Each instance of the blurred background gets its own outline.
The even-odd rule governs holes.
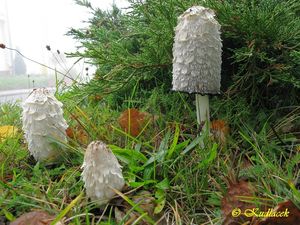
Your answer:
[[[75,51],[77,43],[71,38],[65,35],[71,27],[76,28],[85,27],[85,23],[91,16],[86,8],[78,5],[75,0],[28,0],[24,1],[16,0],[0,0],[0,42],[11,48],[16,49],[29,58],[56,69],[64,74],[69,71],[69,75],[86,83],[91,77],[93,72],[93,68],[85,69],[90,65],[85,65],[83,59],[73,67],[72,66],[77,59],[73,58],[66,58],[66,53]],[[0,101],[6,101],[22,97],[24,89],[31,89],[37,87],[54,87],[56,82],[55,72],[45,67],[27,60],[16,52],[8,49],[0,49]],[[124,0],[89,0],[93,7],[99,8],[105,10],[111,9],[114,3],[121,8],[127,8],[128,2]],[[71,80],[64,78],[67,85]]]

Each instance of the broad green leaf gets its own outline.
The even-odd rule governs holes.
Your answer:
[[[180,131],[178,123],[176,123],[175,133],[174,136],[173,141],[170,148],[169,148],[167,156],[167,159],[170,159],[172,156],[176,148],[176,146],[178,142]]]
[[[156,188],[163,190],[166,190],[170,188],[170,186],[168,178],[165,178],[165,179],[157,184],[156,183]]]
[[[2,209],[2,211],[7,219],[10,221],[14,221],[16,218],[13,216],[14,215],[5,209]]]
[[[117,158],[127,164],[131,163],[129,162],[134,162],[135,165],[137,163],[135,162],[140,162],[144,163],[147,161],[147,157],[145,155],[138,151],[131,149],[124,149],[114,145],[109,145],[109,146],[114,154],[115,154]]]
[[[198,145],[201,143],[203,143],[203,140],[204,136],[200,135],[202,136],[199,136],[192,141],[181,153],[183,155],[187,153],[193,149]]]
[[[155,192],[155,196],[157,200],[156,201],[157,204],[154,210],[154,214],[156,214],[160,213],[163,209],[165,205],[166,201],[166,195],[164,191],[160,189],[159,189]]]
[[[148,181],[138,182],[130,182],[129,185],[134,188],[140,187],[150,184],[154,184],[158,182],[154,180],[146,180]]]
[[[150,158],[145,164],[144,166],[147,166],[151,164],[156,161],[161,162],[163,161],[167,152],[168,146],[168,142],[170,138],[170,132],[167,132],[166,136],[162,140],[157,152],[154,152],[152,156]]]
[[[203,160],[198,164],[197,169],[204,168],[205,168],[216,158],[217,154],[217,152],[218,144],[214,143],[213,146],[210,151],[208,157]]]

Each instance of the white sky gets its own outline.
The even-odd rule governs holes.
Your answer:
[[[47,63],[46,57],[50,54],[46,49],[45,46],[49,44],[54,52],[58,49],[62,52],[69,52],[76,49],[75,48],[76,43],[69,37],[64,35],[71,27],[76,28],[86,26],[81,22],[87,19],[91,16],[85,7],[79,6],[72,0],[7,0],[7,4],[12,46],[13,47],[19,47],[23,54],[41,62]],[[113,0],[90,0],[93,6],[103,9],[111,8]],[[115,0],[115,2],[120,8],[128,6],[128,2],[125,0]],[[29,73],[37,69],[37,67],[26,61],[27,67]]]

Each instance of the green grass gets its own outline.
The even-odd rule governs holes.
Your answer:
[[[132,218],[131,224],[141,224],[141,219],[152,225],[161,218],[170,218],[170,224],[182,225],[201,224],[221,224],[224,218],[222,214],[222,199],[227,196],[229,182],[246,181],[254,187],[254,195],[240,203],[250,202],[258,206],[273,208],[283,201],[291,199],[299,208],[300,196],[300,118],[298,70],[299,64],[299,3],[293,0],[287,1],[268,0],[260,1],[176,0],[154,1],[132,1],[129,14],[122,14],[116,7],[110,13],[91,8],[87,1],[75,1],[90,8],[92,14],[85,30],[70,29],[69,34],[81,43],[77,52],[68,55],[83,58],[97,67],[95,77],[89,84],[74,86],[65,93],[56,93],[64,105],[64,115],[69,125],[77,134],[66,143],[53,142],[65,148],[68,154],[54,164],[38,163],[30,156],[22,131],[21,110],[18,105],[0,105],[0,126],[15,125],[19,131],[15,136],[0,141],[0,221],[10,222],[24,213],[39,209],[56,216],[55,222],[63,218],[68,225],[121,225]],[[223,119],[231,128],[225,142],[219,142],[214,132],[201,134],[196,119],[193,96],[171,91],[172,46],[177,17],[195,3],[210,7],[215,11],[222,28],[223,51],[222,74],[222,93],[210,99],[211,119]],[[122,165],[127,188],[106,206],[101,207],[87,199],[81,177],[83,157],[87,145],[93,140],[101,140],[108,144]],[[153,115],[153,121],[148,124],[138,137],[133,137],[122,130],[118,123],[118,117],[126,108],[138,108]],[[26,76],[0,77],[0,90],[19,88],[30,88],[34,87],[48,86],[45,76]],[[124,211],[118,222],[115,210],[116,206]],[[136,203],[136,199],[146,192],[142,199],[149,203]],[[57,87],[64,84],[53,77],[53,82]],[[163,220],[162,225],[168,224]]]
[[[37,163],[30,157],[21,131],[20,108],[15,105],[0,105],[0,125],[13,125],[18,127],[20,131],[17,135],[0,142],[0,217],[12,220],[24,213],[36,209],[40,209],[56,215],[58,219],[65,217],[70,224],[117,224],[114,217],[114,211],[115,201],[101,209],[85,197],[83,183],[80,177],[84,151],[88,143],[96,139],[105,141],[111,148],[123,166],[123,174],[129,187],[130,193],[120,193],[118,199],[129,206],[123,222],[128,218],[129,212],[134,212],[151,224],[160,217],[169,215],[178,224],[190,224],[192,220],[197,224],[207,223],[220,224],[222,220],[220,205],[222,197],[226,191],[227,187],[225,180],[233,173],[237,179],[249,180],[255,187],[257,197],[249,200],[255,202],[262,198],[266,198],[269,206],[274,206],[279,202],[290,199],[296,203],[300,201],[298,192],[295,187],[299,187],[299,166],[300,156],[296,149],[300,142],[292,132],[288,134],[280,133],[280,141],[270,127],[267,120],[261,121],[261,126],[254,131],[251,124],[241,122],[231,133],[225,146],[215,142],[206,133],[199,137],[193,121],[194,115],[190,111],[182,118],[175,109],[171,112],[162,113],[158,111],[152,111],[153,114],[158,115],[158,119],[137,138],[132,137],[121,130],[117,122],[118,117],[122,109],[112,109],[106,100],[96,101],[91,98],[83,99],[75,99],[69,92],[57,97],[64,103],[65,117],[72,128],[81,123],[87,134],[85,140],[69,139],[65,146],[69,152],[69,156],[55,165],[48,165],[41,163]],[[149,191],[155,200],[153,205],[156,215],[146,215],[144,209],[131,200],[142,190]],[[299,107],[291,113],[285,119],[285,125],[299,117]],[[277,131],[284,125],[281,123],[274,126]],[[249,162],[248,166],[243,165],[245,160]],[[150,97],[148,106],[152,105]],[[204,143],[204,149],[199,143]]]

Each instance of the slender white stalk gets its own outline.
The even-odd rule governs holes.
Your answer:
[[[209,99],[208,95],[204,95],[196,94],[196,104],[197,116],[197,120],[198,124],[200,124],[204,122],[203,131],[206,131],[207,128],[209,128],[209,122],[210,118],[209,111]]]

